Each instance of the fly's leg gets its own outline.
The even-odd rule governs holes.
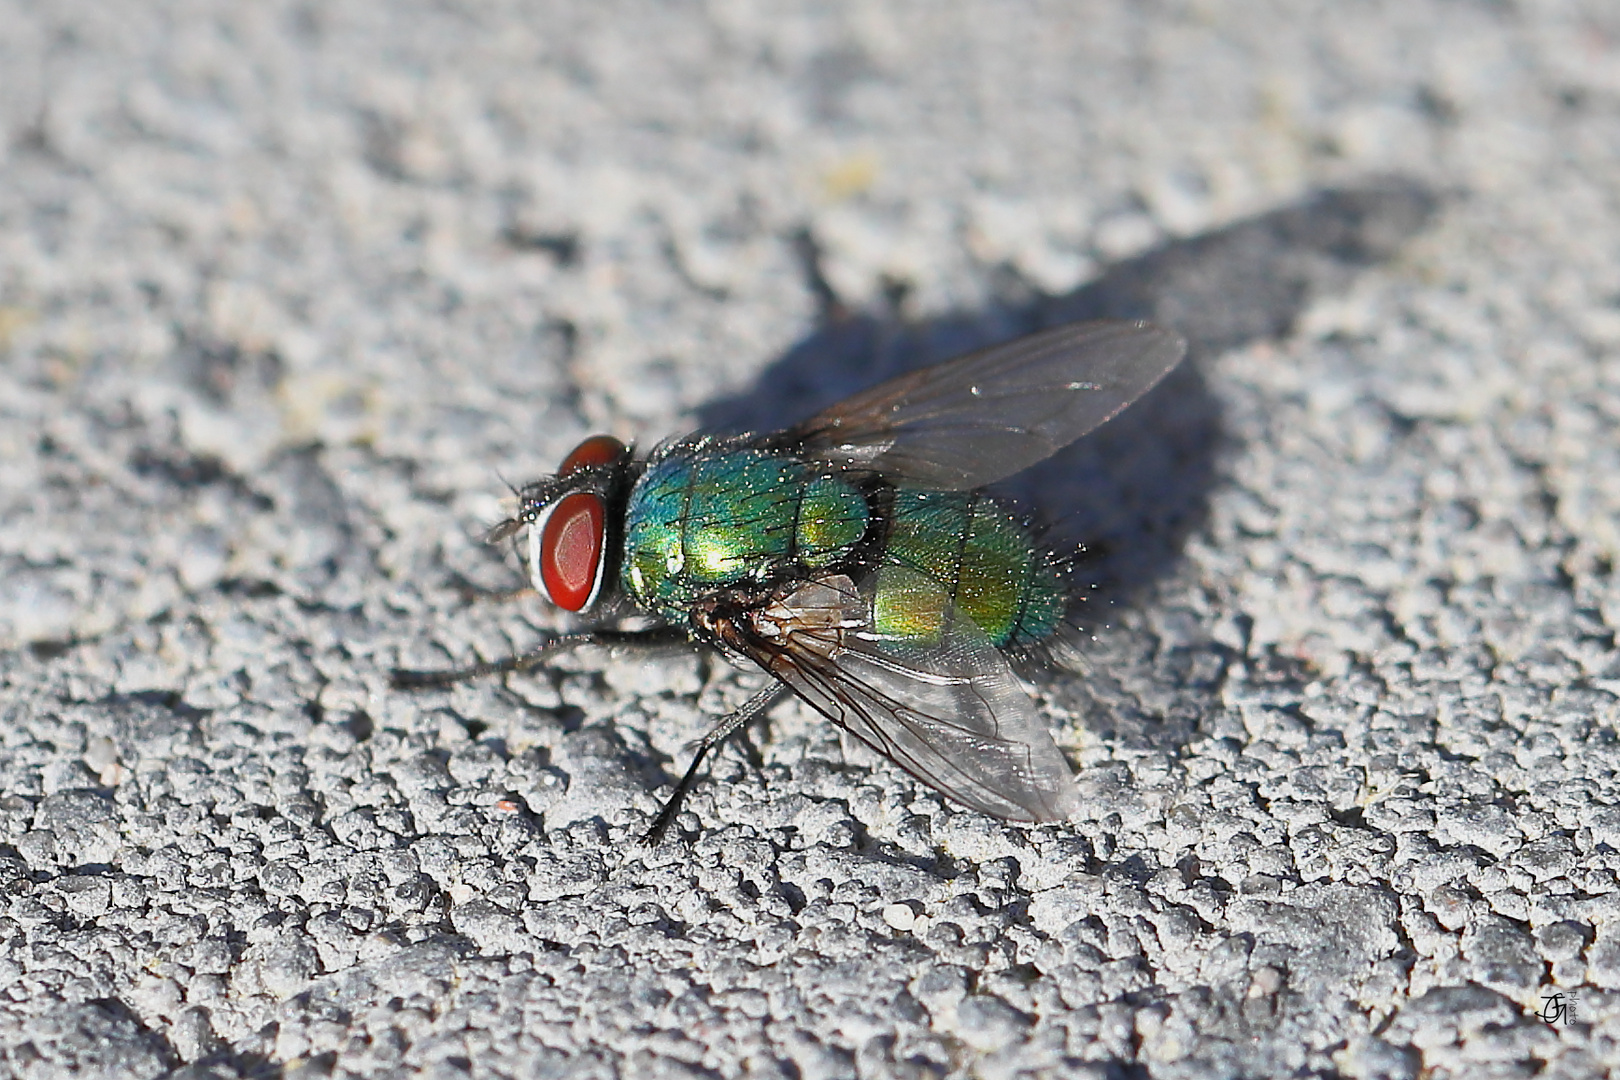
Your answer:
[[[526,582],[519,585],[502,588],[490,588],[476,583],[460,573],[452,572],[449,576],[448,585],[458,593],[462,601],[469,604],[486,602],[505,603],[537,594],[533,585]]]
[[[519,656],[452,669],[434,670],[394,669],[390,675],[390,684],[396,688],[418,688],[446,686],[471,679],[526,670],[543,662],[553,655],[591,645],[607,646],[626,645],[656,646],[680,644],[687,640],[685,633],[674,627],[657,627],[644,630],[626,630],[602,629],[554,638]]]
[[[677,815],[685,798],[695,785],[700,767],[708,753],[750,723],[766,710],[786,692],[786,686],[774,684],[757,693],[739,708],[721,719],[719,723],[694,744],[694,756],[686,771],[652,825],[641,841],[647,847],[655,847],[660,843]]]

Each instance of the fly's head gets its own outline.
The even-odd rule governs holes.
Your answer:
[[[486,539],[497,543],[526,529],[528,570],[532,585],[557,606],[572,612],[584,611],[597,602],[614,561],[614,551],[621,537],[623,503],[632,478],[631,450],[608,434],[587,438],[565,457],[556,475],[539,479],[518,491],[520,505],[512,517],[493,527]]]

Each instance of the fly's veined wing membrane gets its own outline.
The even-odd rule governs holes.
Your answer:
[[[869,626],[869,602],[847,576],[837,575],[807,582],[755,615],[732,642],[820,713],[933,788],[968,807],[1007,820],[1045,822],[1067,820],[1079,806],[1072,773],[1025,691],[1017,682],[1004,656],[970,618],[948,609],[939,639],[926,645],[876,635]]]
[[[1061,326],[898,377],[836,404],[772,440],[809,457],[848,467],[868,468],[893,479],[936,490],[966,490],[993,483],[1040,461],[1108,420],[1153,386],[1181,360],[1187,346],[1181,336],[1147,322],[1097,321]]]

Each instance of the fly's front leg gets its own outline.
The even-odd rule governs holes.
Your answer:
[[[529,669],[560,653],[590,645],[609,646],[623,645],[662,646],[679,644],[688,641],[685,633],[674,627],[657,627],[644,630],[626,630],[602,629],[554,638],[519,656],[458,668],[438,670],[394,669],[390,674],[391,686],[408,689],[445,686],[480,677],[512,673]]]
[[[685,798],[695,785],[700,767],[708,753],[754,720],[786,693],[786,686],[774,684],[757,693],[739,708],[721,719],[718,724],[693,745],[694,756],[688,768],[642,841],[645,846],[654,847],[661,842],[678,813]]]
[[[535,595],[537,590],[531,585],[527,584],[498,589],[485,588],[458,574],[451,576],[450,584],[459,594],[462,600],[467,603],[489,602],[504,603]]]

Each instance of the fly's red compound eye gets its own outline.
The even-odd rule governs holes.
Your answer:
[[[556,606],[577,613],[589,606],[598,592],[605,563],[606,504],[602,497],[590,492],[575,492],[560,499],[546,517],[539,539],[537,557],[541,584],[548,597]]]
[[[609,464],[615,461],[624,453],[625,445],[611,435],[597,435],[586,439],[572,450],[564,459],[558,471],[558,477],[565,477],[576,471],[588,467]]]

